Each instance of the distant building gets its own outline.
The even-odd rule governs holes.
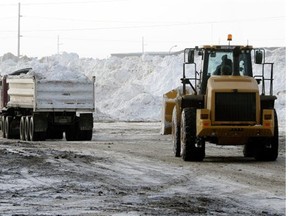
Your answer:
[[[179,51],[175,52],[145,52],[144,55],[155,56],[159,56],[163,57],[167,56],[176,55],[183,53],[183,51]],[[112,52],[111,57],[117,57],[121,58],[135,56],[141,57],[144,54],[141,52],[137,52],[133,53],[113,53]]]

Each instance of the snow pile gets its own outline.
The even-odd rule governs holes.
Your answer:
[[[95,94],[96,108],[96,120],[136,121],[161,121],[162,96],[163,94],[180,85],[180,79],[182,75],[183,54],[163,57],[157,56],[127,57],[123,58],[113,57],[106,59],[81,59],[77,54],[71,53],[65,53],[43,58],[42,59],[23,57],[19,59],[11,54],[7,54],[1,57],[0,74],[11,74],[13,71],[27,67],[34,68],[29,73],[43,79],[68,80],[75,80],[86,79],[86,75],[90,78],[96,76],[96,90]],[[280,126],[285,126],[286,86],[286,63],[285,48],[268,48],[266,55],[266,62],[274,62],[274,93],[277,97],[276,104]],[[198,67],[200,68],[199,59],[196,59]]]
[[[88,78],[80,70],[79,65],[81,65],[81,62],[77,54],[70,54],[64,53],[61,55],[54,55],[50,57],[46,57],[41,59],[24,57],[18,59],[17,57],[10,53],[8,53],[1,57],[1,62],[0,71],[1,75],[9,74],[17,70],[24,68],[33,68],[26,74],[29,76],[35,76],[39,79],[56,80],[80,80],[84,81]],[[26,76],[26,75],[22,74],[21,76]]]

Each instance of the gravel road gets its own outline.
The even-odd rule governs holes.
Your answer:
[[[160,135],[160,123],[95,123],[92,142],[68,142],[64,140],[50,140],[43,142],[27,142],[0,138],[0,215],[146,215],[252,215],[285,215],[286,207],[285,185],[286,137],[285,132],[280,132],[280,150],[278,159],[274,162],[258,162],[251,158],[243,158],[242,147],[230,146],[223,147],[207,144],[206,149],[206,157],[203,162],[185,162],[173,156],[171,135]]]

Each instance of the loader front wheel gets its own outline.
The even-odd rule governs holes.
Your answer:
[[[186,161],[203,161],[203,160],[205,156],[205,140],[202,138],[196,136],[196,109],[194,108],[186,108],[182,111],[181,118],[181,130],[180,134],[181,146],[181,155],[183,160]]]
[[[247,141],[249,142],[245,144],[243,149],[243,153],[244,157],[254,157],[255,151],[255,138],[251,138]]]
[[[278,156],[279,138],[278,123],[277,114],[275,110],[274,111],[274,133],[273,137],[269,138],[261,138],[257,139],[255,154],[255,159],[259,161],[274,161],[276,160]]]
[[[180,120],[178,120],[178,115],[176,105],[173,110],[172,117],[172,130],[173,148],[174,156],[176,157],[180,157],[180,151],[181,147],[180,138]]]

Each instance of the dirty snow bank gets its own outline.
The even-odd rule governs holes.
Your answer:
[[[180,80],[182,73],[183,54],[163,57],[158,56],[128,57],[123,58],[111,57],[107,59],[83,59],[74,53],[64,53],[60,55],[55,55],[41,59],[24,57],[19,59],[13,55],[8,53],[1,57],[0,74],[8,74],[18,69],[29,67],[33,68],[30,74],[35,75],[41,78],[61,80],[66,79],[75,80],[86,79],[85,75],[89,77],[96,76],[96,120],[138,121],[161,121],[162,94],[180,85]],[[286,86],[286,48],[268,48],[266,55],[266,62],[274,62],[274,93],[277,97],[276,106],[280,123],[280,127],[285,127]]]

